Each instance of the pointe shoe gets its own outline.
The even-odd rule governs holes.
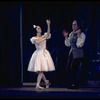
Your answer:
[[[49,80],[46,80],[45,85],[46,83],[46,88],[49,88],[49,84],[50,86]]]
[[[38,86],[36,86],[36,89],[44,89],[44,87]]]

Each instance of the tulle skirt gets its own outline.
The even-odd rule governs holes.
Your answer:
[[[36,50],[32,55],[29,62],[28,69],[27,70],[32,72],[45,71],[45,72],[50,71],[54,71],[55,69],[55,67],[53,61],[49,52],[47,49],[42,49],[44,50]]]

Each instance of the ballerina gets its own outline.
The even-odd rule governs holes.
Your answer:
[[[47,80],[43,72],[54,71],[55,69],[54,63],[49,52],[46,48],[46,40],[51,38],[50,27],[50,20],[51,19],[47,20],[46,21],[48,27],[47,28],[47,32],[45,32],[43,36],[41,33],[42,33],[42,30],[40,26],[33,25],[33,28],[35,28],[37,32],[37,35],[31,38],[30,40],[32,44],[35,44],[36,48],[36,49],[32,55],[29,62],[28,68],[27,70],[32,72],[36,72],[38,74],[37,78],[36,89],[43,89],[45,88],[40,86],[41,79],[43,79],[45,83],[47,89],[48,87],[49,89],[50,82],[49,84],[49,80]]]

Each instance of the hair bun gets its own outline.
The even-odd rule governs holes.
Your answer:
[[[36,28],[38,26],[34,25],[33,24],[33,28]]]

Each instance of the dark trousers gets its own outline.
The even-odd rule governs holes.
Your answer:
[[[73,56],[71,52],[68,58],[67,67],[67,73],[68,77],[67,75],[68,79],[69,83],[68,81],[69,84],[74,84],[79,85],[79,82],[77,74],[79,73],[77,73],[78,71],[79,66],[82,61],[83,58],[81,58],[73,59]]]

